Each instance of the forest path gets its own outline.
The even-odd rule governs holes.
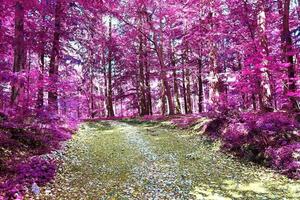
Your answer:
[[[149,200],[156,199],[210,199],[214,200],[233,199],[300,199],[300,182],[293,181],[264,168],[247,163],[243,163],[220,152],[218,143],[212,143],[187,131],[170,128],[157,123],[129,121],[127,122],[109,121],[94,123],[85,123],[71,141],[68,142],[66,152],[59,158],[63,163],[60,168],[55,181],[42,189],[41,194],[34,199],[70,199],[74,200],[85,199],[118,199],[122,200],[129,199]]]

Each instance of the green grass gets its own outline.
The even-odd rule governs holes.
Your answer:
[[[178,178],[183,177],[192,181],[191,193],[195,195],[198,199],[211,199],[215,200],[224,199],[241,199],[245,200],[250,199],[256,200],[265,199],[300,199],[300,182],[291,180],[266,168],[236,159],[219,151],[219,144],[210,142],[201,137],[197,136],[191,132],[171,128],[156,122],[147,122],[143,123],[131,120],[126,122],[138,128],[144,139],[147,140],[152,149],[160,158],[158,162],[162,166],[170,164],[170,155],[176,158]],[[66,153],[66,161],[62,166],[52,187],[51,185],[53,196],[42,196],[41,199],[121,199],[121,194],[124,189],[124,185],[130,181],[131,171],[134,167],[140,165],[144,160],[139,151],[129,144],[124,133],[120,133],[121,127],[117,128],[106,122],[90,123],[83,124],[79,132],[68,144],[68,149]],[[47,187],[42,189],[47,190]]]
[[[99,199],[99,197],[105,196],[109,199],[113,199],[118,197],[119,187],[127,180],[130,175],[131,169],[143,159],[135,150],[127,144],[123,134],[117,129],[104,122],[102,123],[88,123],[82,126],[80,131],[68,145],[68,149],[66,153],[68,160],[64,163],[60,173],[57,176],[54,192],[56,199]]]
[[[128,123],[126,124],[134,125],[139,126],[137,125],[148,126],[160,126],[161,124],[160,122],[152,121],[143,121],[136,119],[124,119],[122,120],[118,120],[121,122]]]
[[[300,199],[300,182],[289,179],[270,170],[248,162],[246,163],[222,153],[219,150],[219,144],[207,142],[205,139],[185,131],[179,130],[156,129],[157,134],[145,134],[145,139],[149,140],[158,155],[164,155],[172,154],[177,156],[180,170],[178,176],[188,173],[193,184],[191,192],[196,195],[198,199],[251,199],[255,200],[262,199]],[[141,128],[146,129],[142,124]]]
[[[118,121],[122,122],[135,126],[149,127],[154,128],[161,128],[176,129],[176,126],[169,121],[168,120],[162,121],[142,121],[138,119],[123,119]]]

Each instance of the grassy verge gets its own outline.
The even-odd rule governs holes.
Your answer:
[[[47,193],[47,189],[52,192],[48,195],[44,195],[42,199],[50,199],[54,196],[57,199],[97,199],[104,196],[108,199],[118,198],[122,189],[120,188],[130,175],[131,169],[143,159],[133,148],[128,145],[124,136],[119,129],[112,127],[106,122],[101,122],[99,123],[90,123],[84,124],[78,134],[68,144],[68,149],[65,156],[65,160],[58,174],[54,184],[50,187],[44,189],[43,194]]]
[[[203,138],[194,135],[187,131],[172,129],[152,128],[147,124],[139,124],[144,133],[144,137],[152,144],[157,154],[166,157],[170,154],[175,155],[179,162],[179,172],[178,176],[185,176],[192,181],[192,193],[196,195],[198,199],[275,199],[300,199],[300,181],[291,180],[268,169],[253,164],[240,161],[220,152],[219,149],[219,144],[209,142]]]
[[[139,129],[139,133],[143,139],[147,141],[152,151],[159,157],[158,166],[162,167],[166,167],[171,164],[177,164],[176,169],[178,180],[184,180],[191,181],[191,193],[195,195],[198,199],[251,199],[255,200],[266,199],[300,199],[300,182],[291,180],[268,169],[246,162],[236,159],[220,152],[218,143],[213,143],[186,130],[180,130],[166,124],[161,125],[159,122],[142,122],[129,120],[125,122]],[[135,185],[135,183],[130,183],[133,168],[142,164],[144,159],[136,148],[128,143],[127,139],[125,134],[121,132],[122,126],[112,126],[107,122],[101,122],[97,123],[88,123],[84,124],[78,134],[68,144],[68,149],[65,155],[65,161],[61,168],[53,185],[43,189],[42,194],[50,193],[41,197],[43,199],[122,199],[122,193],[126,184]],[[170,162],[170,158],[175,158],[176,161]]]

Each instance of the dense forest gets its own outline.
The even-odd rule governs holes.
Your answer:
[[[70,139],[76,132],[82,121],[116,120],[137,118],[147,121],[173,120],[183,126],[187,126],[204,117],[211,119],[206,132],[208,137],[222,142],[222,149],[238,157],[244,158],[277,170],[291,178],[300,179],[300,135],[298,130],[300,126],[300,90],[299,86],[300,58],[300,0],[97,0],[0,0],[0,179],[0,199],[22,199],[21,195],[26,193],[24,186],[34,184],[43,185],[52,180],[56,172],[56,161],[43,159],[39,156],[61,148],[61,143]]]

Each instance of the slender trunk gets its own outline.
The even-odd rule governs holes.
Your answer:
[[[210,53],[210,60],[212,69],[211,72],[212,81],[211,82],[210,97],[210,101],[213,105],[213,106],[217,105],[219,106],[227,105],[226,85],[225,84],[223,80],[221,75],[224,71],[224,69],[222,67],[221,63],[218,63],[217,54],[217,48],[213,43],[212,49]],[[220,109],[220,107],[219,108],[216,109]]]
[[[189,113],[188,112],[187,98],[186,93],[186,89],[185,74],[185,70],[183,67],[182,71],[182,75],[183,89],[183,94],[184,104],[185,114]]]
[[[79,120],[81,117],[80,106],[78,103],[77,108],[77,116]]]
[[[141,108],[140,93],[139,81],[138,78],[139,80],[139,75],[138,70],[135,75],[133,81],[134,79],[136,93],[135,97],[136,95],[136,99],[137,105],[138,113],[141,117],[142,108]]]
[[[107,75],[108,81],[108,103],[107,101],[108,105],[108,117],[113,117],[114,115],[113,105],[112,90],[112,62],[110,58],[108,66],[108,77]]]
[[[173,71],[174,91],[176,106],[175,104],[176,114],[181,114],[181,107],[179,93],[179,88],[177,80],[177,71],[174,69]]]
[[[167,97],[168,103],[169,115],[174,115],[174,108],[171,91],[170,87],[168,83],[167,76],[166,67],[164,62],[163,47],[163,39],[162,34],[159,41],[156,34],[156,33],[154,30],[153,24],[151,24],[151,17],[147,17],[147,21],[153,31],[153,41],[151,40],[154,46],[154,48],[156,52],[160,66],[160,76],[162,87],[161,93],[161,97],[162,107],[161,107],[163,115],[164,114],[166,114],[166,98],[164,97]],[[163,24],[161,20],[160,27],[160,28],[162,32]]]
[[[39,84],[38,95],[37,104],[37,108],[43,108],[44,104],[44,88],[43,84],[44,80],[45,61],[45,56],[44,49],[42,46],[42,51],[40,55],[40,67],[39,82],[40,86]]]
[[[242,105],[241,106],[244,111],[246,109],[247,101],[248,103],[247,98],[247,97],[245,93],[243,94],[242,95]]]
[[[103,70],[104,76],[104,82],[105,88],[104,92],[105,98],[105,107],[106,105],[107,117],[108,115],[109,106],[108,103],[108,85],[107,76],[107,72],[106,72],[107,70],[105,66],[104,67],[104,72]],[[103,59],[105,59],[104,57]]]
[[[103,72],[104,88],[104,89],[103,93],[105,98],[104,97],[103,106],[103,116],[108,116],[108,109],[109,111],[108,104],[108,87],[107,74],[107,70],[106,63],[107,65],[105,54],[105,49],[103,49],[102,53],[102,57],[101,61],[102,59]]]
[[[160,66],[160,76],[162,85],[162,89],[161,94],[162,94],[161,98],[162,102],[162,113],[165,114],[166,114],[166,108],[165,110],[166,104],[166,99],[167,97],[168,105],[169,115],[174,115],[174,106],[172,98],[171,90],[169,84],[168,84],[166,68],[164,61],[164,57],[163,42],[163,38],[160,38],[161,41],[159,43],[158,40],[156,33],[154,33],[153,38],[154,36],[153,42]],[[162,27],[162,22],[161,24],[161,29]]]
[[[167,98],[168,102],[169,115],[174,115],[174,107],[173,103],[172,98],[170,87],[168,83],[166,71],[166,68],[164,63],[163,52],[163,48],[161,44],[158,50],[158,55],[161,68],[161,72],[160,72],[162,84],[162,97],[163,107],[165,103],[166,104],[165,96]],[[167,112],[163,112],[164,114]],[[163,108],[162,110],[164,110]]]
[[[269,90],[271,95],[271,88],[269,84],[269,80],[268,73],[266,69],[262,69],[261,71],[261,75],[257,77],[256,84],[258,88],[259,86],[258,96],[258,100],[259,106],[262,111],[266,111],[268,110],[268,106],[266,104],[269,98],[266,89],[264,88],[268,88],[267,90]],[[264,37],[266,26],[266,18],[264,8],[261,8],[261,9],[257,17],[258,17],[258,26],[259,24],[258,30],[261,36],[260,45],[265,49],[265,53],[268,53],[267,42],[265,35]],[[246,21],[246,24],[250,34],[253,43],[254,42],[255,44],[256,40],[255,31],[256,31],[251,25],[250,21]],[[256,94],[252,94],[253,106],[254,110],[258,109],[257,108],[256,99]],[[250,10],[249,12],[247,1],[244,1],[244,12],[249,14]],[[255,51],[256,53],[261,52],[255,45]],[[262,61],[262,64],[266,65],[268,63],[263,63],[267,61]],[[264,6],[264,2],[260,2],[263,6]]]
[[[108,117],[114,117],[113,103],[112,90],[112,48],[112,20],[110,17],[109,26],[109,33],[110,43],[108,57],[108,76],[107,74],[108,82],[108,102],[107,100],[108,106]]]
[[[260,93],[259,95],[260,109],[265,112],[271,111],[273,110],[272,99],[273,92],[272,91],[272,83],[270,74],[268,68],[268,60],[264,57],[268,57],[270,53],[269,51],[267,35],[266,34],[267,22],[266,18],[265,3],[266,2],[262,1],[262,6],[260,11],[258,15],[258,29],[260,36],[260,44],[263,49],[264,49],[262,62],[263,67],[260,69],[261,73],[260,84]]]
[[[255,94],[252,94],[252,100],[253,110],[256,111],[257,110],[256,99]]]
[[[167,112],[166,105],[167,102],[166,101],[165,86],[163,80],[161,82],[161,89],[162,87],[161,92],[161,111],[162,115],[166,115]]]
[[[40,109],[44,107],[44,82],[45,64],[45,48],[46,44],[45,39],[45,35],[46,31],[44,26],[45,16],[45,10],[46,9],[42,8],[42,24],[40,36],[39,38],[41,42],[40,43],[40,50],[39,54],[40,64],[39,83],[38,91],[37,104],[37,108]],[[41,6],[45,7],[45,1],[43,0],[40,1]]]
[[[199,113],[203,112],[204,111],[203,106],[203,89],[202,74],[202,60],[201,56],[198,60],[198,95],[199,99],[198,104]]]
[[[93,59],[93,64],[90,68],[90,93],[91,97],[90,95],[91,99],[90,97],[91,103],[91,111],[90,115],[93,119],[94,118],[96,114],[95,111],[94,93],[94,73],[93,69],[95,66],[95,62]]]
[[[139,69],[138,71],[139,73],[138,79],[139,83],[139,90],[140,112],[140,116],[149,115],[149,110],[148,101],[150,101],[146,98],[148,98],[147,93],[145,73],[147,73],[145,69],[147,64],[146,57],[147,56],[146,49],[147,43],[146,43],[142,34],[139,34],[139,51],[138,49]],[[142,16],[140,16],[139,23],[139,28],[140,32],[143,32],[143,24],[144,24]]]
[[[293,44],[291,35],[289,22],[290,6],[291,1],[289,0],[284,0],[282,18],[282,38],[283,46],[282,44],[284,57],[285,62],[289,63],[288,72],[289,83],[288,84],[288,89],[291,93],[295,93],[297,89],[296,87],[295,74],[295,66],[294,59],[293,55],[289,54],[291,53]],[[292,106],[292,109],[295,111],[299,110],[297,103],[297,101],[294,97],[290,97],[290,101]]]
[[[175,104],[175,109],[176,113],[174,114],[181,114],[181,107],[180,102],[179,89],[177,77],[176,62],[174,56],[174,51],[172,45],[172,43],[171,40],[169,46],[170,52],[169,51],[171,65],[173,68],[173,81]]]
[[[37,103],[37,108],[42,109],[44,105],[44,82],[45,64],[45,41],[41,42],[41,52],[39,58],[40,56],[40,65],[39,82],[38,96]]]
[[[171,92],[170,87],[168,83],[167,76],[166,78],[166,74],[163,69],[162,75],[163,73],[162,78],[163,83],[166,96],[168,101],[168,105],[169,115],[174,115],[174,108]]]
[[[191,114],[192,112],[192,106],[191,93],[191,89],[190,74],[190,70],[188,69],[187,68],[186,73],[187,84],[186,87],[187,91],[186,96],[187,94],[187,103],[188,109],[187,107],[188,114]]]
[[[183,80],[185,88],[184,94],[185,102],[185,108],[186,114],[191,114],[192,112],[192,105],[191,96],[190,72],[189,68],[188,67],[185,71],[185,80]],[[185,46],[185,50],[183,53],[182,57],[182,61],[183,65],[188,64],[189,42],[186,40],[183,41],[183,42]],[[187,33],[187,22],[185,19],[184,24],[184,33]],[[186,80],[186,85],[185,83]]]
[[[101,100],[100,99],[99,106],[99,112],[100,110],[99,116],[103,117],[107,116],[105,114],[106,111],[105,106],[106,106],[105,101]],[[99,92],[100,96],[105,96],[106,94],[105,93],[105,89],[104,91],[101,87]]]
[[[28,109],[30,107],[29,103],[30,97],[30,78],[31,62],[31,52],[29,48],[27,49],[26,50],[25,56],[26,55],[28,51],[28,55],[25,57],[28,58],[28,64],[27,62],[27,58],[26,61],[26,68],[27,74],[25,75],[27,75],[26,79],[27,77],[26,92],[26,100],[25,98],[26,103],[25,104]]]
[[[140,103],[139,102],[140,108],[140,115],[142,116],[150,114],[147,111],[146,97],[145,90],[145,81],[144,66],[145,62],[144,60],[143,43],[143,39],[141,34],[139,37],[140,42],[139,40],[139,62],[138,79],[138,95]]]
[[[13,72],[16,73],[22,71],[25,67],[25,56],[24,35],[24,8],[22,2],[23,1],[17,1],[15,5],[15,40],[14,53],[14,57]],[[17,101],[18,96],[20,96],[22,91],[22,87],[17,85],[13,85],[12,87],[11,100],[11,105],[13,105],[18,102]]]
[[[265,111],[267,110],[266,106],[265,106],[263,98],[263,93],[261,88],[260,91],[258,95],[259,100],[258,98],[260,109],[260,110]]]
[[[145,77],[146,81],[145,79],[146,88],[147,104],[147,108],[148,114],[152,115],[153,114],[152,107],[151,89],[150,82],[150,73],[149,68],[148,64],[149,65],[148,61],[147,48],[145,51]],[[148,46],[146,45],[145,45],[146,47]],[[145,42],[147,42],[146,40]]]
[[[218,65],[217,60],[217,50],[215,44],[211,44],[211,50],[209,56],[210,66],[211,68],[210,75],[209,75],[211,80],[210,82],[209,95],[209,99],[210,109],[214,108],[217,103],[218,106],[221,102],[220,101],[220,92],[221,94],[220,87],[220,82]]]
[[[57,85],[59,73],[58,72],[58,65],[59,49],[60,45],[59,42],[61,34],[61,23],[62,5],[61,0],[57,0],[56,2],[55,15],[55,27],[53,43],[49,67],[49,74],[51,81],[51,88],[48,95],[49,102],[49,106],[56,112],[58,112],[58,90]]]

